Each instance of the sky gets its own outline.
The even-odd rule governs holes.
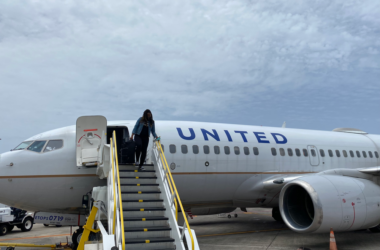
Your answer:
[[[77,117],[84,115],[103,115],[109,120],[135,120],[149,107],[156,120],[198,121],[280,127],[285,120],[288,127],[329,131],[338,127],[358,128],[370,133],[380,134],[380,1],[366,0],[320,0],[316,1],[286,0],[227,1],[223,0],[182,1],[162,0],[127,1],[123,0],[1,0],[0,8],[0,152],[8,151],[30,136],[49,130],[75,124]]]

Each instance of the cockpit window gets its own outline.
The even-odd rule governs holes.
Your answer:
[[[22,150],[28,147],[33,141],[27,141],[23,142],[13,149],[16,150]]]
[[[49,141],[45,149],[44,148],[44,152],[48,152],[53,151],[59,149],[63,147],[63,141],[61,140],[49,140]]]
[[[36,141],[32,143],[27,149],[28,150],[36,152],[41,152],[46,142],[47,141]]]

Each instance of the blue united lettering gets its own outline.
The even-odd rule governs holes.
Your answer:
[[[215,129],[205,129],[201,128],[200,131],[202,134],[204,140],[207,141],[213,140],[218,141],[224,139],[230,142],[234,142],[230,132],[228,130],[224,130],[224,135],[222,132],[220,137],[218,133]],[[244,142],[248,142],[254,138],[256,139],[257,143],[265,143],[269,144],[270,142],[267,136],[264,132],[260,132],[252,131],[254,137],[250,136],[248,131],[239,131],[235,130],[234,133],[236,134],[240,134],[241,139],[239,140]],[[178,133],[179,137],[185,140],[193,140],[196,138],[196,134],[193,128],[181,129],[183,128],[176,128]],[[269,133],[272,137],[276,144],[285,144],[289,141],[284,135],[277,133]]]

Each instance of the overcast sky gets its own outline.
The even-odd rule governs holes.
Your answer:
[[[150,108],[156,120],[183,120],[271,126],[280,127],[285,120],[288,127],[324,130],[331,130],[337,127],[355,127],[370,133],[380,133],[380,1],[366,0],[329,0],[307,1],[280,0],[246,1],[142,0],[136,1],[114,0],[0,0],[0,153],[9,150],[25,139],[40,132],[74,124],[79,115],[104,115],[108,120],[137,119],[146,108]]]

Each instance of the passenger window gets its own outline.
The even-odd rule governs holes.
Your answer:
[[[314,157],[316,157],[316,151],[313,149],[311,149],[311,155]]]
[[[204,154],[209,154],[210,152],[209,146],[205,145],[203,148],[204,150]]]
[[[199,153],[199,149],[198,145],[193,145],[192,148],[193,148],[193,152],[194,154],[198,154]]]
[[[333,151],[332,150],[328,150],[329,156],[332,157],[333,157]]]
[[[366,158],[367,158],[367,155],[365,151],[362,151],[363,157]]]
[[[339,157],[340,157],[340,151],[338,150],[336,150],[336,156]]]
[[[214,153],[216,154],[220,154],[220,147],[218,146],[214,146]]]
[[[244,153],[245,155],[249,155],[250,154],[249,149],[248,147],[244,147]]]
[[[377,151],[374,152],[374,153],[377,159],[378,157],[379,159],[379,155]]]
[[[238,155],[240,154],[240,148],[237,146],[235,146],[234,149],[235,154]]]
[[[281,156],[285,156],[285,150],[282,148],[280,148],[279,151]]]
[[[288,154],[289,156],[293,156],[293,152],[291,148],[286,149],[288,150]]]
[[[36,152],[41,152],[46,142],[47,141],[36,141],[32,143],[27,149],[28,150]]]
[[[172,143],[169,147],[170,153],[172,153],[172,154],[176,153],[176,146],[173,144]]]
[[[227,146],[225,146],[224,149],[225,154],[228,155],[230,154],[230,148]]]
[[[350,152],[350,156],[353,158],[354,157],[354,153],[351,149],[349,152]]]
[[[182,145],[181,148],[181,150],[183,154],[187,154],[188,152],[188,150],[187,145]]]
[[[371,151],[368,151],[368,153],[371,159],[372,157],[373,159],[373,155]]]
[[[345,150],[341,151],[343,152],[344,157],[348,157],[347,151]]]
[[[356,151],[356,154],[358,158],[362,157],[360,156],[360,152],[358,151]]]
[[[257,147],[254,147],[253,149],[254,155],[259,155],[259,151]]]
[[[301,155],[300,149],[296,148],[295,150],[296,156],[300,157]]]
[[[272,155],[275,156],[277,155],[276,148],[271,148]]]
[[[48,152],[52,151],[57,150],[63,147],[63,141],[61,140],[49,140],[49,141],[45,149],[44,148],[44,152]]]
[[[303,155],[306,157],[308,157],[308,153],[307,149],[303,149]]]
[[[325,154],[323,149],[320,149],[320,153],[321,157],[325,157]]]

